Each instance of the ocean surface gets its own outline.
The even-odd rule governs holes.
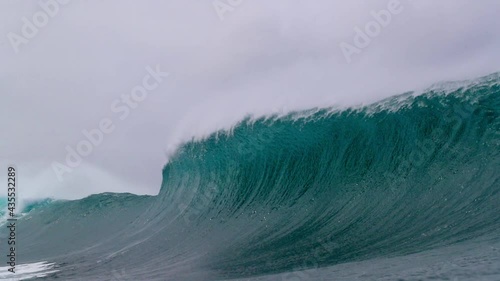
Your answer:
[[[315,108],[285,115],[245,119],[228,131],[217,132],[205,139],[188,142],[180,147],[163,169],[163,181],[158,196],[104,193],[73,201],[45,199],[26,203],[17,225],[19,274],[14,277],[1,268],[0,279],[25,280],[268,280],[500,280],[500,74],[496,73],[476,80],[436,84],[422,93],[409,92],[369,105],[350,108]],[[4,225],[0,231],[2,242],[8,235]],[[1,242],[0,252],[7,253],[6,243]]]

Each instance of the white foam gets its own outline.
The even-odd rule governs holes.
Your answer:
[[[45,261],[33,263],[26,264],[22,264],[16,265],[15,269],[15,273],[12,273],[7,270],[11,267],[0,267],[0,280],[26,280],[32,278],[39,278],[44,277],[52,273],[59,271],[54,269],[56,263],[52,263]]]

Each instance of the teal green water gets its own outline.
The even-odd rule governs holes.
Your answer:
[[[53,276],[64,279],[107,280],[117,276],[150,280],[210,280],[259,276],[315,268],[327,268],[339,264],[388,258],[406,257],[429,250],[434,251],[478,240],[486,249],[489,243],[498,243],[500,226],[500,79],[498,73],[461,85],[445,84],[451,91],[439,87],[417,96],[410,93],[361,108],[341,110],[315,109],[285,116],[243,121],[230,132],[219,132],[202,141],[189,142],[182,146],[163,169],[163,182],[159,195],[142,197],[126,194],[109,194],[95,195],[79,201],[57,202],[31,212],[22,221],[26,229],[33,229],[24,241],[29,249],[19,255],[27,261],[47,260],[61,263],[61,271]],[[493,273],[475,272],[481,277]],[[497,275],[500,267],[498,258],[496,262]]]

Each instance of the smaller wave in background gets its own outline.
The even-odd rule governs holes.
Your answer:
[[[20,218],[24,216],[28,213],[32,211],[41,209],[51,204],[56,200],[49,198],[44,199],[29,199],[17,201],[15,206],[19,208],[15,210],[16,218]],[[8,216],[8,199],[4,197],[0,197],[0,227],[6,223]]]

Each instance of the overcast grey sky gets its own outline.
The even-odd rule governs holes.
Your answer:
[[[32,37],[13,47],[12,33],[21,36],[26,17],[30,22],[49,0],[31,1],[3,0],[0,4],[0,163],[2,167],[14,162],[19,168],[20,194],[25,197],[41,197],[78,198],[95,192],[116,191],[156,194],[160,187],[162,166],[166,163],[165,152],[182,140],[205,135],[219,128],[226,128],[250,112],[257,115],[318,106],[363,104],[405,91],[424,87],[436,81],[472,78],[500,70],[500,2],[495,0],[470,1],[458,0],[400,0],[401,13],[391,15],[391,19],[348,64],[340,45],[343,41],[354,45],[355,27],[363,28],[374,19],[372,13],[388,8],[389,0],[363,1],[337,1],[327,0],[305,1],[276,0],[272,1],[220,0],[225,5],[234,4],[223,13],[215,8],[213,1],[177,0],[126,1],[122,0],[98,1],[73,0],[60,5]],[[67,145],[74,146],[85,137],[81,131],[97,128],[103,118],[110,118],[116,127],[71,173],[65,174],[62,182],[57,180],[51,165],[55,160],[64,164]],[[142,82],[148,66],[154,68],[159,65],[161,70],[170,74],[122,121],[111,108],[113,102]]]

